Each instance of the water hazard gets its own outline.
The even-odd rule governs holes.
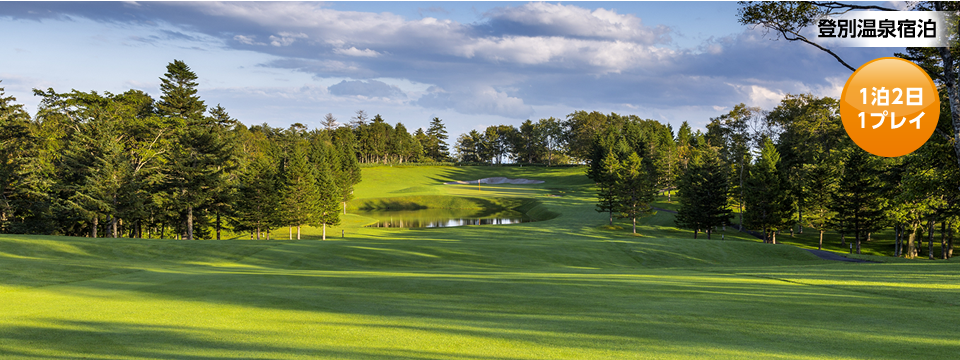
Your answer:
[[[467,209],[426,209],[422,210],[390,211],[369,211],[357,212],[360,215],[377,219],[377,223],[369,225],[366,227],[420,228],[451,227],[473,225],[501,225],[531,222],[532,220],[524,214],[517,211],[506,211],[493,213]]]

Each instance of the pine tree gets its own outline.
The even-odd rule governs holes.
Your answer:
[[[336,129],[339,125],[339,124],[336,117],[334,117],[332,113],[327,113],[324,117],[322,124],[325,130],[332,130]]]
[[[333,134],[332,143],[335,149],[329,157],[332,164],[330,168],[334,175],[334,180],[337,188],[340,192],[339,200],[342,204],[343,214],[346,214],[346,203],[353,198],[353,187],[362,180],[362,176],[356,156],[354,148],[353,133],[349,128],[341,127],[336,130]]]
[[[838,180],[835,157],[830,153],[816,155],[813,164],[803,164],[808,175],[803,191],[807,194],[806,209],[806,221],[808,225],[819,232],[818,249],[822,249],[823,235],[828,226],[832,223],[832,219],[835,214],[831,209],[831,205],[834,201],[833,196],[836,190]]]
[[[238,177],[236,201],[232,209],[230,221],[235,231],[251,231],[259,241],[263,232],[267,231],[274,222],[272,218],[280,208],[280,196],[278,176],[274,158],[272,154],[276,151],[272,142],[265,137],[263,133],[247,133],[246,145],[247,160]]]
[[[297,239],[300,240],[301,226],[307,224],[315,223],[319,217],[319,201],[321,197],[317,185],[314,168],[309,162],[307,148],[309,144],[305,140],[295,139],[283,170],[283,186],[281,190],[281,212],[284,225],[297,227]]]
[[[746,207],[744,222],[747,227],[762,230],[764,235],[764,241],[776,244],[776,235],[777,231],[792,225],[793,203],[787,191],[787,185],[779,170],[780,162],[780,156],[771,140],[767,139],[763,143],[760,156],[750,171],[744,186]]]
[[[218,165],[218,177],[214,179],[211,190],[210,210],[214,213],[215,219],[214,223],[217,241],[221,239],[222,223],[222,217],[231,212],[231,207],[235,201],[238,174],[236,172],[238,167],[237,160],[238,156],[237,149],[238,138],[234,127],[239,123],[236,119],[232,118],[222,106],[219,104],[209,111],[210,117],[209,122],[214,125],[213,133],[225,147],[222,152],[224,162]]]
[[[603,158],[601,169],[596,175],[595,181],[598,187],[598,201],[596,211],[601,213],[608,212],[609,221],[609,225],[613,226],[613,213],[617,207],[617,193],[621,163],[612,152],[608,152],[607,156]]]
[[[636,235],[636,219],[644,214],[650,213],[651,209],[650,204],[654,197],[655,192],[654,183],[648,167],[643,164],[643,161],[635,151],[629,155],[627,159],[619,169],[618,174],[619,181],[616,186],[617,203],[616,208],[620,212],[622,217],[631,219],[632,223],[632,232]]]
[[[690,161],[686,170],[681,176],[678,182],[678,188],[679,206],[675,220],[678,227],[694,230],[694,239],[700,230],[706,231],[709,240],[714,227],[728,225],[732,213],[727,206],[727,201],[729,194],[729,184],[727,175],[715,150],[709,147],[701,159]]]
[[[446,141],[448,138],[447,132],[445,126],[440,118],[434,117],[431,121],[430,125],[425,134],[429,137],[430,141],[429,147],[425,146],[426,155],[435,161],[446,161],[449,157],[449,149]]]
[[[161,115],[165,116],[175,128],[175,141],[166,157],[168,165],[165,170],[165,178],[171,201],[177,207],[184,210],[184,234],[186,239],[194,240],[195,210],[202,210],[212,201],[210,190],[214,188],[225,169],[219,165],[226,163],[231,155],[226,139],[218,134],[216,124],[209,118],[203,117],[206,107],[196,94],[197,77],[186,64],[179,60],[175,60],[167,66],[167,73],[161,78],[163,94],[157,108]]]
[[[175,121],[183,121],[196,122],[201,120],[206,110],[204,103],[197,94],[197,76],[182,60],[175,60],[167,65],[167,72],[160,78],[162,95],[160,101],[156,104],[157,110],[160,115]]]
[[[854,236],[857,254],[861,254],[861,243],[866,239],[867,234],[880,230],[884,216],[880,199],[877,195],[880,191],[878,160],[861,149],[853,149],[847,155],[838,187],[834,195],[837,220],[842,226],[841,230]]]
[[[322,240],[326,240],[326,230],[327,226],[336,226],[340,224],[339,207],[341,196],[341,191],[338,187],[332,171],[324,164],[332,164],[329,162],[325,162],[321,165],[316,167],[318,171],[317,184],[319,195],[317,202],[318,211],[314,226],[318,225],[322,227]],[[329,153],[335,152],[335,149],[329,149]]]

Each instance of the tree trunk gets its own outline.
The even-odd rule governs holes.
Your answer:
[[[802,209],[798,203],[798,217],[799,215],[798,224],[798,232],[799,234],[803,234],[803,225],[802,227],[803,221],[803,214]]]
[[[612,228],[613,225],[612,220],[613,220],[612,211],[613,210],[609,211],[609,224]],[[696,236],[695,237],[696,239]]]
[[[841,241],[840,245],[841,247],[845,245],[846,245],[845,240],[845,234],[843,233],[839,234],[841,235]]]
[[[904,257],[912,259],[917,256],[916,241],[916,227],[915,225],[911,227],[910,232],[908,236],[907,247],[907,251]]]
[[[292,240],[292,226],[288,226],[288,240]],[[299,231],[299,225],[298,227],[298,233]]]
[[[697,239],[698,233],[699,230],[694,230],[694,239]]]
[[[954,245],[953,240],[954,236],[954,232],[953,228],[949,227],[948,228],[948,233],[949,231],[947,243],[948,241],[947,259],[952,258],[953,248]]]
[[[818,250],[822,250],[822,246],[824,230],[823,232],[822,228],[819,232],[819,239],[818,246]]]
[[[899,257],[901,252],[902,246],[902,232],[901,225],[896,223],[895,228],[895,252],[894,256]]]
[[[219,211],[216,214],[216,238],[217,240],[221,240],[221,215]]]
[[[299,225],[298,224],[297,231],[298,229],[297,234],[297,240],[301,240],[301,226]]]
[[[861,236],[859,231],[856,231],[855,234],[856,248],[856,252],[858,255],[861,254]]]
[[[163,223],[161,224],[160,233],[160,237],[161,239],[165,238],[165,223]]]
[[[261,240],[261,230],[258,224],[258,227],[256,229],[256,238],[257,240]]]
[[[931,260],[935,259],[933,250],[934,246],[933,244],[934,236],[935,221],[931,219],[928,223],[928,258]]]
[[[709,227],[706,231],[708,241],[709,240],[711,239],[712,229],[709,229]]]
[[[326,223],[323,223],[322,226],[322,240],[326,240]]]
[[[186,229],[186,239],[189,240],[193,240],[193,208],[192,206],[188,206],[187,212]]]
[[[97,230],[99,225],[98,220],[98,216],[94,216],[91,229],[91,237],[93,238],[97,238],[98,236]]]
[[[772,230],[771,243],[772,244],[777,244],[776,242],[776,238],[777,232],[775,229],[773,232]]]
[[[941,253],[941,257],[943,260],[947,260],[946,245],[946,222],[941,222],[941,242],[940,247]]]
[[[110,219],[111,238],[116,238],[118,237],[118,233],[117,220],[116,216],[111,216]]]
[[[633,234],[636,234],[636,216],[632,217],[632,220]],[[709,231],[708,233],[708,239],[709,237]]]

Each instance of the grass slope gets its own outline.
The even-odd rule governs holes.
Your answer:
[[[469,167],[364,167],[364,181],[356,190],[358,201],[400,197],[459,196],[485,199],[534,198],[527,212],[553,212],[556,218],[536,223],[418,230],[361,228],[364,218],[350,213],[343,218],[345,238],[333,237],[328,241],[197,241],[106,239],[0,235],[0,357],[16,359],[152,359],[317,358],[340,359],[543,359],[786,358],[790,359],[885,358],[952,358],[960,351],[958,266],[950,262],[862,264],[825,262],[796,247],[764,245],[740,233],[723,232],[725,240],[691,239],[691,233],[673,228],[671,214],[664,212],[640,220],[641,236],[605,228],[606,216],[594,211],[593,192],[581,169]],[[544,185],[441,186],[443,181],[476,179],[491,176],[523,177],[544,180]]]

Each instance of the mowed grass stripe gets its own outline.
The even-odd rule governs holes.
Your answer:
[[[725,239],[696,239],[672,226],[672,214],[660,213],[640,220],[640,236],[605,228],[607,215],[594,212],[593,190],[579,168],[415,167],[364,168],[364,180],[355,192],[359,199],[428,195],[532,198],[561,215],[551,220],[514,225],[410,230],[360,228],[364,220],[351,213],[342,227],[328,230],[328,236],[343,230],[347,237],[317,242],[318,229],[304,229],[308,241],[193,241],[0,236],[0,286],[12,291],[0,291],[0,357],[19,359],[87,358],[96,359],[212,359],[245,358],[296,359],[610,359],[731,358],[818,359],[869,358],[950,358],[960,351],[956,306],[955,263],[850,264],[825,262],[796,247],[764,245],[740,233],[724,231]],[[523,177],[549,181],[536,186],[494,185],[480,189],[441,183],[494,176]],[[273,236],[286,235],[286,229],[275,229]]]

